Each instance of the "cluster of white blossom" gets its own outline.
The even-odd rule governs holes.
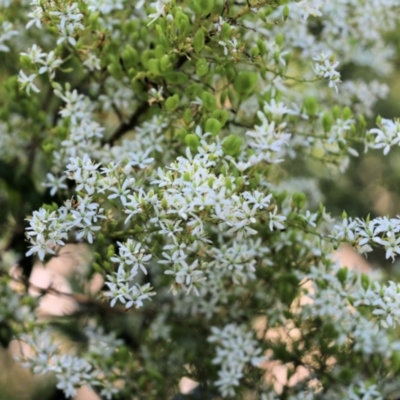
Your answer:
[[[381,246],[386,252],[386,259],[390,258],[394,261],[396,255],[400,254],[400,218],[394,218],[380,217],[370,220],[369,218],[365,220],[359,218],[353,219],[344,214],[342,221],[334,225],[332,233],[330,237],[339,242],[344,241],[351,243],[361,253],[366,253],[372,251],[374,246]]]
[[[220,388],[222,396],[234,396],[235,392],[234,388],[240,385],[240,379],[244,376],[243,371],[244,367],[248,364],[257,367],[266,359],[261,355],[262,351],[258,346],[258,342],[254,338],[254,334],[235,324],[228,324],[222,329],[215,327],[211,328],[212,335],[208,336],[208,342],[217,344],[216,353],[216,357],[211,361],[215,364],[221,364],[221,369],[219,372],[219,380],[214,383]]]
[[[88,384],[91,387],[101,387],[100,395],[109,400],[118,391],[113,385],[113,380],[105,381],[103,378],[105,373],[110,371],[100,369],[106,365],[106,360],[110,359],[117,346],[123,343],[117,340],[111,335],[104,335],[101,329],[86,329],[90,344],[87,358],[69,354],[60,354],[60,344],[55,341],[51,332],[44,330],[35,330],[29,335],[21,335],[19,339],[29,346],[29,351],[34,353],[31,355],[23,351],[18,357],[24,367],[31,369],[34,373],[43,374],[53,374],[57,381],[57,388],[63,391],[67,398],[75,396],[78,388]],[[93,357],[94,355],[101,356],[100,361]],[[105,343],[108,346],[104,348],[98,346],[104,346]]]

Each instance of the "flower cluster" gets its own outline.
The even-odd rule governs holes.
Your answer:
[[[262,352],[253,336],[253,332],[247,332],[241,327],[234,324],[228,324],[222,329],[214,327],[211,328],[212,335],[208,339],[209,343],[214,343],[218,346],[216,349],[216,357],[211,361],[215,364],[221,364],[221,369],[219,372],[219,379],[215,384],[220,387],[221,392],[223,396],[234,396],[235,392],[234,387],[240,385],[239,381],[243,376],[243,370],[246,364],[250,364],[256,367],[266,358],[261,356]]]

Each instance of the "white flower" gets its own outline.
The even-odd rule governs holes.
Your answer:
[[[285,226],[281,223],[286,220],[286,217],[282,215],[277,214],[277,207],[275,207],[273,211],[274,212],[269,212],[269,227],[271,231],[275,229],[276,229],[280,230],[285,228]]]
[[[327,78],[329,81],[329,87],[333,87],[337,93],[338,89],[338,85],[340,82],[340,73],[335,69],[339,64],[339,62],[334,61],[332,56],[331,58],[331,53],[322,53],[314,57],[313,59],[317,63],[313,66],[315,74],[320,77]]]
[[[368,146],[376,149],[383,148],[383,154],[387,155],[392,147],[400,144],[400,119],[395,119],[394,121],[386,119],[382,119],[378,128],[369,129],[368,134],[372,135],[376,135],[374,144],[368,144]]]
[[[27,94],[29,95],[31,90],[32,90],[37,93],[41,92],[40,91],[38,87],[32,82],[37,78],[37,74],[32,74],[28,76],[25,74],[23,70],[20,70],[19,73],[18,77],[18,81],[21,85],[21,88],[26,90]]]
[[[67,189],[67,185],[64,183],[62,183],[66,180],[66,176],[57,177],[55,176],[51,173],[47,173],[47,176],[48,182],[41,183],[43,184],[41,185],[47,187],[51,188],[50,193],[51,196],[54,196],[58,190],[63,189]]]
[[[46,60],[40,60],[39,62],[44,65],[39,69],[39,74],[44,74],[42,73],[48,72],[52,80],[55,76],[55,71],[63,62],[62,60],[55,57],[55,55],[54,51],[52,51],[46,55]]]
[[[32,63],[38,63],[44,61],[42,60],[45,56],[46,58],[46,53],[42,52],[42,50],[38,45],[34,44],[32,46],[27,53],[23,52],[20,54],[23,56],[25,56],[29,58]]]
[[[157,0],[157,1],[150,4],[153,9],[155,9],[155,12],[151,13],[148,17],[153,19],[148,23],[148,26],[152,24],[154,22],[160,17],[165,15],[168,4],[169,6],[170,0]]]

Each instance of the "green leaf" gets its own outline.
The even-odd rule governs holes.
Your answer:
[[[207,61],[204,59],[199,59],[196,64],[196,74],[200,77],[206,76],[209,71],[209,69]]]
[[[138,54],[136,50],[131,46],[127,44],[121,54],[121,57],[124,63],[124,66],[128,69],[135,66],[138,60]]]
[[[190,22],[188,16],[185,14],[179,11],[178,10],[175,14],[175,18],[174,19],[176,27],[182,32],[180,33],[186,33],[186,32],[190,26]]]
[[[195,52],[199,53],[202,49],[204,46],[205,42],[205,38],[204,31],[201,29],[199,29],[194,36],[193,41],[193,47],[195,51]]]
[[[124,72],[119,64],[113,63],[107,67],[107,69],[111,76],[117,80],[122,80],[124,76]]]
[[[241,99],[244,99],[250,96],[254,92],[257,82],[257,74],[253,72],[241,71],[237,76],[234,82],[234,89]]]
[[[141,53],[140,59],[142,64],[144,68],[148,68],[148,61],[155,56],[154,51],[149,49],[147,49]]]
[[[201,16],[207,15],[211,13],[213,9],[215,4],[215,0],[192,0],[192,8],[198,16],[199,15],[203,15]]]
[[[227,111],[226,110],[222,110],[216,109],[218,110],[214,110],[211,116],[216,119],[221,123],[221,127],[224,127],[229,117],[229,115]],[[221,101],[222,103],[222,100]]]
[[[231,134],[224,140],[223,145],[223,150],[225,154],[229,155],[234,157],[239,155],[241,151],[242,143],[243,145],[243,139],[239,136],[235,134]]]
[[[222,127],[220,122],[216,119],[214,118],[210,118],[206,120],[205,126],[205,130],[206,132],[210,132],[213,136],[215,136],[220,132]]]
[[[216,99],[214,95],[204,91],[201,96],[202,101],[204,106],[206,110],[210,111],[214,111],[217,107],[216,103]]]
[[[148,61],[148,67],[147,67],[149,71],[150,72],[155,75],[157,76],[160,75],[160,63],[158,59],[153,58]]]
[[[160,70],[164,72],[165,71],[172,65],[169,56],[166,54],[165,54],[161,57],[160,62]]]
[[[168,83],[175,84],[183,84],[187,83],[188,79],[188,76],[182,72],[175,71],[171,71],[164,74],[165,79]]]
[[[178,107],[180,99],[178,94],[176,94],[168,98],[167,99],[165,102],[165,106],[168,112],[169,111],[173,111]]]
[[[200,142],[199,137],[195,134],[187,134],[185,138],[185,143],[189,146],[192,151],[197,151],[198,146],[199,148]]]

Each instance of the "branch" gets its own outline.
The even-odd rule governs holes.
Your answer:
[[[46,287],[39,286],[31,282],[30,279],[25,277],[17,272],[15,274],[9,273],[5,273],[4,271],[0,271],[0,276],[7,276],[13,281],[17,283],[21,283],[24,287],[27,292],[31,289],[38,293],[40,297],[47,295],[53,295],[61,297],[67,297],[74,300],[78,305],[87,309],[96,310],[106,311],[119,314],[125,314],[129,312],[136,311],[136,309],[126,309],[125,307],[118,305],[112,307],[102,301],[86,295],[78,293],[70,293],[58,290],[52,286],[52,284]]]
[[[109,143],[111,146],[127,132],[137,126],[141,115],[145,113],[150,107],[149,103],[147,101],[143,101],[138,107],[127,122],[123,122],[111,136],[111,137],[106,140],[104,144]]]
[[[141,103],[136,110],[131,116],[127,122],[123,122],[111,136],[111,137],[105,140],[102,144],[110,144],[111,146],[127,132],[137,126],[139,122],[140,117],[150,108],[150,103],[146,100]],[[174,71],[179,70],[187,60],[187,55],[180,55],[177,61],[174,66]]]

